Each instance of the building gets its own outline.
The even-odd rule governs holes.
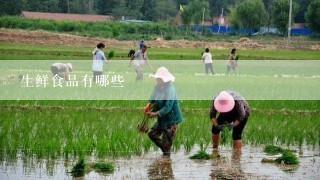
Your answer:
[[[63,20],[78,21],[90,22],[105,21],[113,20],[114,19],[112,16],[100,15],[82,14],[74,14],[58,13],[54,13],[38,12],[34,12],[22,11],[20,16],[25,18],[36,19],[45,19],[59,21]]]
[[[228,20],[226,16],[223,16],[221,20],[221,17],[215,17],[210,20],[205,20],[203,25],[206,26],[212,26],[221,24],[219,25],[222,26],[229,26]],[[180,13],[180,12],[174,17],[173,22],[174,24],[178,26],[183,25],[182,20]],[[192,25],[194,25],[194,23],[189,24]],[[199,24],[202,25],[202,23]]]

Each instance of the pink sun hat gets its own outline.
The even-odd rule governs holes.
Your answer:
[[[152,74],[148,76],[150,77],[157,78],[161,78],[165,83],[170,81],[173,82],[174,82],[175,78],[168,70],[168,69],[164,67],[160,67],[160,69],[159,67],[154,75],[152,75]]]
[[[217,111],[221,113],[225,113],[230,111],[234,108],[235,104],[234,98],[227,92],[225,91],[221,91],[214,101],[214,106]]]

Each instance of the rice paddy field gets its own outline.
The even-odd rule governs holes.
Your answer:
[[[118,94],[111,94],[115,91],[121,93],[122,89],[103,89],[99,88],[76,90],[32,89],[22,89],[18,76],[28,74],[35,77],[38,73],[47,73],[51,78],[50,63],[65,60],[72,60],[76,68],[73,73],[79,75],[90,72],[90,55],[92,47],[48,46],[29,44],[14,45],[13,43],[0,42],[0,81],[0,179],[72,179],[71,169],[81,157],[89,163],[98,162],[112,162],[116,168],[110,174],[93,171],[85,173],[84,179],[289,179],[317,179],[320,174],[320,133],[319,66],[320,53],[316,51],[292,51],[282,50],[276,51],[244,50],[239,52],[244,61],[240,61],[238,74],[225,75],[225,61],[214,62],[216,75],[204,75],[202,64],[198,60],[203,49],[167,49],[149,48],[148,53],[154,68],[164,65],[170,67],[177,78],[175,84],[180,97],[179,101],[184,120],[179,126],[175,139],[171,158],[161,158],[161,153],[146,135],[138,132],[137,127],[143,118],[142,112],[155,81],[147,76],[156,70],[146,68],[143,82],[134,83],[134,70],[124,65],[128,61],[115,61],[105,66],[105,74],[123,74],[125,81],[125,88],[146,96],[128,96],[124,98],[113,98]],[[248,100],[252,112],[243,134],[244,149],[241,156],[234,154],[231,147],[231,139],[221,146],[218,158],[206,160],[192,160],[188,158],[200,149],[212,154],[211,131],[211,121],[208,116],[212,97],[223,88],[238,89]],[[280,165],[261,163],[262,158],[275,158],[280,156],[263,153],[263,149],[268,143],[293,150],[299,160],[299,165]],[[127,60],[127,49],[112,47],[116,54],[115,59]],[[214,58],[222,60],[227,58],[228,50],[213,50]],[[288,61],[245,61],[246,60],[298,60],[292,63]],[[54,97],[58,92],[60,97],[67,100],[58,100]],[[271,94],[273,89],[283,93]],[[81,93],[78,98],[69,95]],[[194,60],[189,62],[182,61],[176,62],[183,59]],[[33,97],[24,95],[33,93]],[[97,96],[90,96],[84,93],[93,94]],[[270,96],[266,97],[269,91]],[[169,62],[164,60],[174,60]]]

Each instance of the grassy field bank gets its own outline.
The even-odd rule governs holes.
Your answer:
[[[91,54],[94,48],[95,47],[77,46],[42,45],[36,44],[21,44],[5,42],[0,42],[0,60],[92,60]],[[264,50],[240,50],[237,50],[241,60],[320,60],[320,55],[319,51],[313,50]],[[151,47],[148,51],[148,57],[152,60],[197,60],[201,59],[201,54],[204,52],[204,48],[175,48],[174,50],[171,48],[159,48]],[[106,44],[106,52],[115,51],[115,55],[114,59],[121,60],[129,59],[127,56],[130,48],[121,47],[113,47],[112,45]],[[217,60],[224,60],[228,58],[229,50],[224,50],[212,49],[213,58]]]

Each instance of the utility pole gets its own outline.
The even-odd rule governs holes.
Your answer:
[[[290,44],[291,34],[291,27],[292,13],[292,0],[290,0],[289,16],[288,29],[288,46]]]
[[[224,9],[222,7],[222,13],[221,11],[220,19],[218,21],[219,28],[218,29],[218,35],[220,32],[220,25],[222,21]]]
[[[67,0],[68,13],[69,15],[70,11],[70,5],[69,0]]]
[[[205,8],[203,6],[203,13],[202,22],[202,26],[204,26],[204,20],[205,12]]]

